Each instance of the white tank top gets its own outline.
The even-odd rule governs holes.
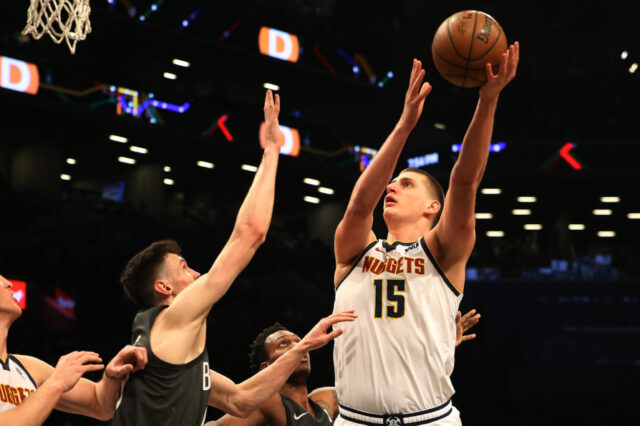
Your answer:
[[[25,398],[36,390],[36,386],[35,382],[29,374],[26,369],[18,359],[12,355],[8,355],[6,362],[0,360],[0,413],[16,408],[16,406],[23,402]]]
[[[334,361],[337,395],[341,404],[354,409],[376,414],[412,413],[438,406],[446,402],[455,393],[450,378],[453,369],[456,334],[455,318],[462,296],[449,281],[436,263],[423,238],[416,242],[387,244],[383,239],[369,245],[337,288],[334,312],[354,309],[358,317],[354,322],[337,324],[345,333],[334,341]]]

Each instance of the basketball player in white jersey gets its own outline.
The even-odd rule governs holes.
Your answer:
[[[146,351],[142,348],[124,347],[108,365],[101,381],[97,383],[81,378],[84,373],[103,369],[102,361],[97,353],[81,351],[68,354],[60,358],[55,369],[48,364],[34,357],[8,354],[6,342],[10,326],[23,313],[12,296],[12,283],[0,275],[0,425],[27,426],[42,424],[54,408],[71,413],[80,414],[102,420],[108,420],[113,416],[120,387],[129,374],[143,367],[146,363]]]
[[[336,270],[334,280],[336,288],[335,312],[354,308],[360,316],[357,321],[344,325],[344,336],[335,342],[334,359],[337,395],[340,402],[340,412],[336,425],[461,425],[459,413],[453,406],[450,399],[454,392],[450,379],[453,368],[456,337],[455,319],[465,283],[465,266],[475,244],[475,196],[487,162],[495,112],[500,92],[515,76],[519,54],[517,41],[503,55],[496,75],[488,63],[486,69],[487,81],[480,89],[476,111],[464,138],[461,151],[451,174],[446,199],[441,187],[433,177],[420,169],[408,169],[391,178],[406,140],[421,115],[425,99],[432,89],[428,82],[423,84],[425,72],[420,61],[414,60],[408,89],[401,118],[369,166],[357,181],[345,214],[335,233]],[[380,196],[386,192],[383,214],[388,230],[386,240],[376,238],[372,231],[373,213]]]

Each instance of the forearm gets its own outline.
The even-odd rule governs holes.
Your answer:
[[[61,384],[51,382],[51,383],[46,382],[29,396],[19,405],[14,409],[0,414],[0,424],[4,425],[21,426],[30,426],[41,425],[49,415],[63,394],[64,389]]]
[[[112,418],[115,412],[116,405],[122,385],[125,378],[117,379],[112,379],[103,374],[102,380],[95,385],[95,400],[96,402],[93,417],[103,420],[108,420]]]
[[[254,232],[263,238],[267,231],[271,220],[273,208],[275,191],[275,184],[279,153],[278,147],[273,145],[267,145],[263,153],[262,161],[251,186],[239,211],[236,221],[234,232],[239,232],[247,229]]]
[[[297,347],[292,349],[280,357],[271,365],[238,385],[238,391],[234,403],[239,413],[243,413],[246,416],[267,402],[275,393],[279,391],[291,375],[307,352]]]
[[[370,164],[357,181],[351,196],[350,207],[356,207],[365,214],[371,214],[373,211],[390,180],[394,171],[400,155],[412,128],[404,124],[401,119],[392,131]]]
[[[468,129],[463,140],[461,151],[451,174],[451,183],[479,185],[481,179],[484,173],[488,158],[493,129],[495,112],[497,106],[498,98],[485,99],[480,97],[473,117]]]

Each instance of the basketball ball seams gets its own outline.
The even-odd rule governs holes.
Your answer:
[[[464,86],[468,69],[470,59],[473,47],[473,44],[475,40],[475,34],[477,23],[477,19],[478,15],[477,11],[474,11],[475,15],[474,24],[473,29],[471,33],[471,41],[468,55],[466,59],[465,76],[463,79],[462,85]]]
[[[449,38],[451,44],[457,56],[458,56],[463,60],[465,60],[465,57],[457,51],[456,45],[453,39],[453,36],[451,32],[451,20],[453,19],[448,19],[446,23],[447,23],[447,31]]]

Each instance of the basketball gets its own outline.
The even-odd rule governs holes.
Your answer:
[[[457,86],[464,87],[476,87],[482,85],[486,80],[486,63],[491,62],[495,74],[500,62],[501,56],[507,49],[507,38],[498,22],[488,14],[480,11],[469,10],[456,13],[445,20],[439,27],[435,34],[432,44],[432,56],[436,68],[443,78]]]

